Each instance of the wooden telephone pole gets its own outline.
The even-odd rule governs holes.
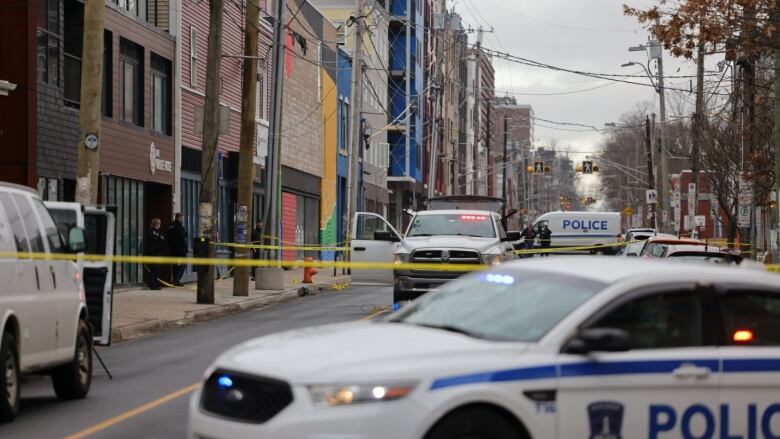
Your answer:
[[[246,15],[244,35],[244,49],[242,91],[242,103],[239,160],[238,193],[238,207],[236,215],[235,234],[237,244],[246,244],[251,241],[251,230],[253,206],[253,187],[255,175],[254,158],[255,137],[256,131],[257,90],[258,68],[257,69],[259,8],[256,1],[247,1],[246,6]],[[248,296],[249,267],[236,267],[234,273],[233,296]],[[236,258],[248,258],[251,253],[248,248],[236,247]]]
[[[80,118],[81,137],[78,145],[76,201],[83,204],[97,204],[98,198],[99,151],[100,140],[102,77],[103,73],[104,27],[104,12],[105,4],[103,0],[85,0],[84,13],[84,32],[81,77]]]
[[[214,258],[216,254],[215,247],[211,244],[217,240],[217,231],[215,227],[216,204],[217,166],[217,148],[219,133],[219,78],[221,60],[223,4],[223,0],[210,0],[209,5],[210,10],[206,75],[206,91],[203,118],[201,187],[199,201],[199,215],[198,228],[201,245],[200,257]],[[214,304],[214,281],[215,267],[211,265],[202,267],[198,272],[197,287],[197,303],[206,304]]]

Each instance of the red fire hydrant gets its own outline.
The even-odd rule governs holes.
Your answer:
[[[313,276],[317,274],[318,270],[312,267],[305,267],[304,270],[303,279],[303,283],[313,283]],[[304,258],[305,263],[306,262],[312,262],[313,258],[309,256],[308,256]]]

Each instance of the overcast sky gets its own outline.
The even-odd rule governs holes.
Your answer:
[[[622,64],[631,61],[646,63],[648,58],[644,52],[628,52],[628,47],[647,42],[648,32],[632,18],[623,15],[623,3],[645,8],[652,3],[648,0],[449,0],[448,4],[462,16],[465,27],[494,28],[495,32],[485,34],[482,46],[548,64],[583,71],[620,74],[645,74],[640,66],[621,68]],[[518,103],[532,105],[537,118],[590,125],[602,129],[607,122],[618,122],[621,114],[631,110],[638,102],[649,101],[657,105],[656,94],[651,87],[617,83],[606,80],[516,64],[506,60],[494,58],[497,94],[514,93]],[[602,135],[593,131],[565,131],[561,129],[584,129],[576,127],[546,123],[537,120],[535,127],[535,146],[547,146],[553,138],[575,151],[588,152],[597,150]],[[665,76],[695,75],[694,62],[674,59],[664,52]],[[667,79],[666,87],[689,88],[689,78]],[[580,93],[551,96],[532,95],[575,91],[601,87]],[[647,78],[626,78],[631,81],[648,83]],[[713,68],[716,61],[707,59],[708,68]],[[471,33],[470,42],[476,41],[476,33]]]

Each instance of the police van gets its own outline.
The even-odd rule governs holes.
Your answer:
[[[249,438],[496,439],[636,439],[706,438],[751,439],[780,437],[780,275],[716,266],[623,258],[567,256],[514,261],[459,278],[420,298],[381,321],[342,324],[296,330],[250,340],[225,352],[205,371],[204,382],[190,400],[189,438]]]
[[[597,246],[607,244],[612,244],[618,241],[621,236],[621,214],[616,212],[585,212],[557,211],[546,213],[537,218],[533,226],[538,236],[543,226],[547,225],[551,232],[551,247],[566,247]],[[602,251],[610,253],[617,251],[617,247],[607,247]],[[537,247],[541,244],[537,238]]]

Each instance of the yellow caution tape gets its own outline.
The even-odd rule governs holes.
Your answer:
[[[308,251],[341,251],[346,252],[350,250],[349,247],[319,246],[308,245],[306,246],[278,246],[272,245],[250,244],[228,243],[212,243],[213,246],[236,248],[258,249],[279,250]]]
[[[623,242],[584,246],[562,247],[552,247],[528,249],[520,250],[516,250],[515,253],[521,255],[543,253],[565,252],[574,251],[595,250],[616,247],[626,246],[633,243],[637,242],[639,241],[627,241]]]
[[[312,261],[288,260],[265,260],[246,258],[233,259],[227,258],[199,258],[156,256],[103,255],[85,254],[13,252],[0,252],[0,259],[62,260],[143,264],[171,265],[216,266],[231,266],[231,270],[236,267],[304,268],[371,269],[464,272],[478,271],[492,266],[491,265],[473,264],[424,263],[395,263],[340,261],[316,260]],[[767,270],[780,273],[780,265],[767,265]]]

